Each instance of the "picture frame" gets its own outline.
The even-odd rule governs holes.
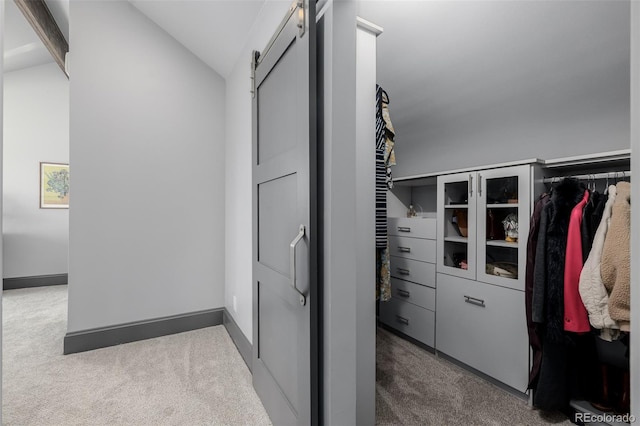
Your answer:
[[[40,209],[69,209],[69,164],[63,163],[40,162]]]

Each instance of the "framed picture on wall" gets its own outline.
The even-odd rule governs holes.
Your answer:
[[[40,208],[56,208],[60,209],[69,208],[69,164],[41,162],[40,165]]]

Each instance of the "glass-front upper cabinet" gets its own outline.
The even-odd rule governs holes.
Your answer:
[[[438,176],[438,272],[512,288],[524,290],[524,279],[526,260],[526,242],[529,231],[531,166],[523,165],[448,175]]]
[[[478,226],[477,247],[477,280],[524,291],[524,279],[526,263],[526,246],[529,229],[531,195],[530,182],[531,166],[517,166],[481,171],[477,172],[477,222]]]
[[[437,234],[438,248],[438,254],[437,271],[469,279],[476,279],[476,188],[477,176],[476,172],[438,176],[437,204],[438,230]]]

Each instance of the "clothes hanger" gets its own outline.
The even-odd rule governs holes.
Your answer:
[[[382,94],[386,97],[386,101],[382,101],[385,102],[383,103],[390,104],[390,98],[387,92],[383,89],[382,90]]]

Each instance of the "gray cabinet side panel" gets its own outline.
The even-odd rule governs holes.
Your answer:
[[[321,193],[323,209],[320,219],[323,232],[321,258],[323,304],[322,313],[322,423],[346,425],[373,424],[375,420],[375,393],[375,306],[359,295],[360,284],[366,277],[357,268],[368,261],[365,257],[358,259],[358,252],[366,237],[358,235],[358,205],[367,198],[358,191],[359,178],[356,139],[356,1],[349,0],[331,3],[319,24],[319,52],[322,63],[320,87],[323,98],[321,105],[321,150],[323,159],[321,167]],[[370,261],[372,270],[376,258],[372,256]],[[372,323],[365,324],[369,316]],[[372,192],[375,185],[371,182]]]
[[[631,129],[632,169],[635,173],[640,165],[640,2],[631,2]],[[631,341],[631,396],[631,412],[636,418],[640,417],[640,368],[640,358],[638,354],[640,347],[637,334],[631,334]],[[638,264],[631,262],[631,279],[632,287],[631,308],[636,314],[632,316],[632,327],[635,331],[640,329],[640,317],[637,313],[640,309],[640,299],[638,295],[640,289],[638,285],[640,278]],[[637,258],[637,254],[640,249],[640,232],[632,232],[631,248],[632,258]],[[640,213],[637,208],[632,210],[632,222],[636,227],[640,222]],[[634,200],[640,199],[640,191],[637,181],[632,190]]]

